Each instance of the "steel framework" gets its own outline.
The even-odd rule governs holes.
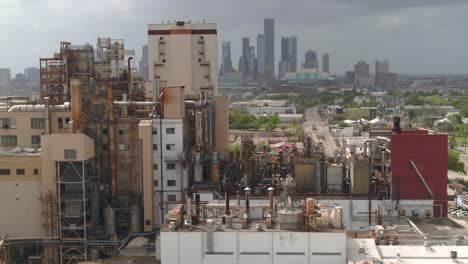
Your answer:
[[[75,263],[87,260],[87,230],[90,226],[91,206],[90,201],[93,185],[92,180],[94,176],[94,161],[92,159],[83,161],[57,161],[57,168],[58,209],[59,225],[59,230],[62,240],[60,247],[60,263]]]

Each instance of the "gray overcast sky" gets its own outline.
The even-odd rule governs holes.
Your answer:
[[[468,0],[262,0],[80,0],[0,0],[0,67],[10,67],[13,73],[21,72],[25,67],[38,66],[38,57],[47,57],[58,50],[60,41],[69,41],[75,44],[95,43],[97,36],[119,38],[125,38],[128,49],[137,49],[137,56],[141,56],[141,47],[147,40],[147,24],[176,19],[185,20],[214,22],[218,23],[219,41],[231,41],[233,64],[236,69],[241,47],[241,37],[246,36],[251,37],[251,45],[256,45],[256,33],[263,33],[263,20],[266,16],[275,18],[276,61],[279,57],[280,36],[298,35],[298,63],[302,63],[305,50],[313,49],[321,53],[330,52],[332,73],[342,74],[362,58],[373,64],[374,59],[389,58],[391,71],[402,73],[468,73]]]

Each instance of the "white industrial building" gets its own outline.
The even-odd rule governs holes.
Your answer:
[[[343,230],[334,232],[306,232],[272,231],[259,232],[255,231],[222,231],[210,233],[202,231],[182,232],[161,232],[161,263],[182,264],[200,263],[205,264],[253,264],[271,264],[298,263],[310,264],[314,263],[341,264],[346,263],[346,234]]]
[[[182,200],[181,190],[189,185],[186,178],[187,174],[182,167],[180,162],[183,154],[183,123],[182,119],[162,119],[162,124],[160,119],[154,119],[153,124],[153,155],[155,183],[156,196],[159,197],[159,192],[164,192],[165,201],[178,201]],[[164,177],[160,174],[163,172]]]

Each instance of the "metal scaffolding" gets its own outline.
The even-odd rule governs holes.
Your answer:
[[[93,186],[92,179],[94,176],[94,161],[91,159],[83,161],[59,161],[56,163],[57,167],[57,176],[59,227],[59,231],[63,242],[60,246],[60,255],[61,263],[74,263],[87,260],[87,229],[94,224],[90,221],[91,213],[91,204],[90,200]]]

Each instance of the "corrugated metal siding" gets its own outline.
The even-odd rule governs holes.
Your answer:
[[[434,204],[442,204],[443,208],[443,216],[446,216],[447,208],[447,181],[448,159],[448,140],[447,135],[432,135],[417,133],[410,133],[406,134],[403,130],[403,133],[399,135],[391,135],[391,159],[392,181],[392,199],[431,199],[430,195],[424,186],[410,162],[412,160],[416,165],[434,194]],[[440,208],[434,207],[434,215],[439,216]]]

